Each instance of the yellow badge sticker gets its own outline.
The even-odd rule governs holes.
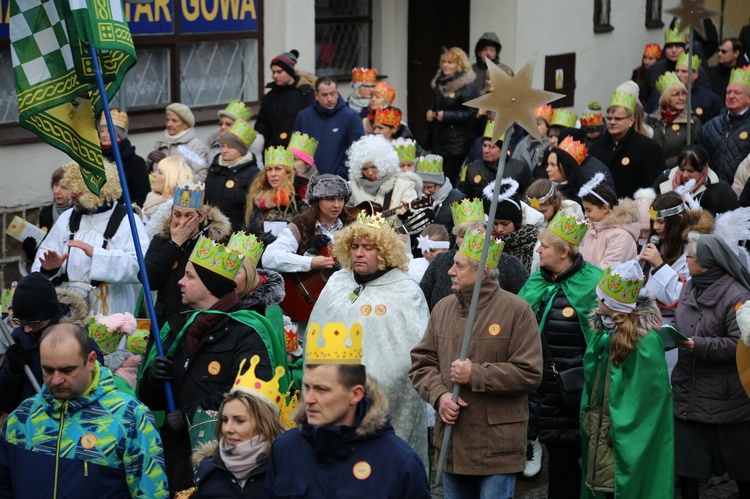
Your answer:
[[[624,157],[621,161],[621,164],[624,166],[626,166],[630,164],[630,159],[628,157]]]
[[[701,116],[703,113],[704,112],[702,108],[701,107],[697,107],[695,110],[695,113],[699,116]]]
[[[498,323],[494,323],[489,326],[488,330],[489,334],[493,336],[497,336],[500,332],[501,331],[501,327]]]
[[[386,306],[384,304],[380,304],[375,307],[375,311],[376,315],[381,316],[385,315],[387,310]]]
[[[226,181],[225,186],[228,189],[232,189],[235,185],[235,181],[232,179],[230,179]]]
[[[680,125],[675,123],[672,126],[673,131],[679,131],[681,127]]]
[[[288,136],[289,135],[285,132],[283,132],[279,134],[279,138],[283,140],[287,138]]]
[[[573,308],[571,307],[565,307],[562,312],[562,315],[567,318],[569,318],[573,316],[575,312]]]
[[[742,131],[741,133],[740,131],[739,138],[742,140],[744,140],[748,138],[748,132],[746,131]]]
[[[94,448],[97,442],[97,436],[92,433],[87,433],[81,437],[80,443],[82,447],[88,450]]]
[[[360,461],[355,464],[353,468],[353,473],[354,477],[360,480],[364,480],[368,478],[371,474],[371,467],[368,463],[364,461]]]
[[[174,270],[178,268],[179,264],[179,262],[177,261],[175,261],[172,267],[172,270]]]
[[[742,302],[737,302],[734,307],[734,311],[736,312],[745,304]]]
[[[217,361],[211,361],[208,366],[208,370],[209,374],[214,375],[214,376],[219,374],[221,370],[221,364]]]
[[[478,174],[473,177],[473,181],[475,184],[479,184],[482,180],[482,176]]]
[[[364,316],[368,316],[372,311],[372,307],[370,305],[366,304],[367,305],[363,305],[360,309],[360,313]]]

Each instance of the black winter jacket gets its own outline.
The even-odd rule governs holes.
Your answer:
[[[205,184],[205,204],[218,208],[230,220],[233,232],[240,230],[244,222],[245,211],[247,194],[252,183],[259,171],[256,160],[253,156],[249,161],[230,167],[226,167],[219,164],[220,155],[217,155],[208,171]],[[252,152],[247,154],[252,156]]]
[[[739,165],[750,153],[750,108],[743,115],[731,116],[724,114],[718,116],[706,123],[698,137],[697,143],[705,148],[709,154],[711,168],[718,173],[720,179],[725,181],[731,185],[734,180],[734,176]]]
[[[483,198],[483,188],[496,179],[498,163],[492,164],[488,164],[482,159],[478,159],[467,166],[465,181],[459,187],[465,195],[470,198]],[[506,158],[505,167],[503,174],[504,178],[512,178],[519,183],[518,190],[519,194],[524,193],[533,180],[532,174],[525,162],[512,158]]]
[[[297,76],[293,84],[286,86],[279,86],[272,82],[265,86],[270,90],[263,98],[259,112],[256,120],[255,129],[264,136],[266,149],[272,146],[287,146],[293,130],[296,117],[299,111],[313,104],[314,96],[312,87],[306,83],[300,84],[300,80]]]
[[[142,207],[146,196],[151,190],[148,174],[148,168],[144,159],[136,154],[135,148],[127,138],[119,142],[119,146],[124,168],[126,180],[132,202]],[[104,157],[109,161],[114,163],[114,154],[111,147],[102,151]],[[123,196],[118,201],[124,202]]]
[[[473,71],[445,77],[439,69],[432,83],[433,93],[431,103],[431,108],[434,112],[443,111],[444,116],[442,121],[433,120],[430,124],[428,138],[425,148],[446,158],[466,157],[474,139],[472,124],[476,109],[464,106],[463,103],[479,96],[473,82],[475,77]]]
[[[268,457],[264,458],[262,463],[252,470],[243,487],[227,468],[221,458],[217,443],[214,441],[204,445],[208,448],[215,448],[214,452],[200,461],[194,469],[194,477],[197,489],[195,499],[253,499],[265,497],[264,488],[265,475],[268,465]],[[202,445],[193,456],[194,465],[199,453],[205,452]]]

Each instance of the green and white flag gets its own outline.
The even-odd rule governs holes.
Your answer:
[[[80,165],[83,177],[89,189],[96,195],[106,180],[95,117],[102,111],[102,102],[98,91],[88,44],[92,44],[98,50],[100,67],[105,81],[107,97],[111,100],[119,88],[126,73],[137,61],[131,35],[119,0],[10,0],[10,29],[11,51],[18,102],[20,124],[51,145],[65,152]]]

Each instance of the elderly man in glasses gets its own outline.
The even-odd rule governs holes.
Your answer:
[[[88,305],[80,295],[70,290],[56,290],[53,284],[39,272],[33,272],[19,281],[12,301],[14,316],[11,323],[16,327],[12,333],[14,344],[9,347],[0,366],[0,413],[10,413],[25,399],[34,395],[36,391],[31,381],[24,372],[24,366],[28,365],[40,387],[43,383],[39,347],[39,341],[44,331],[52,325],[66,322],[85,327],[87,323]],[[104,355],[93,339],[90,339],[91,347],[100,362],[104,363]]]

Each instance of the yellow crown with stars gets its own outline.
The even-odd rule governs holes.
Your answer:
[[[412,139],[399,138],[391,142],[397,153],[400,163],[415,161],[416,159],[416,142]]]
[[[687,44],[687,39],[688,31],[686,30],[680,31],[680,24],[678,20],[673,29],[668,30],[665,32],[664,45],[671,44]]]
[[[564,151],[574,158],[579,167],[588,154],[585,144],[579,141],[575,140],[569,134],[563,141],[558,144],[558,148]]]
[[[248,123],[253,119],[254,115],[251,109],[242,102],[236,99],[232,99],[225,109],[218,112],[219,116],[226,116],[234,120],[242,120]]]
[[[199,209],[203,207],[205,194],[205,184],[201,182],[186,181],[175,186],[173,197],[173,205],[184,208],[195,209]]]
[[[238,137],[248,148],[256,138],[258,133],[252,126],[245,121],[237,118],[229,128],[228,132]]]
[[[127,134],[129,127],[129,118],[126,112],[122,111],[122,112],[117,109],[111,109],[111,116],[114,126],[123,129]],[[107,127],[106,118],[104,113],[102,113],[99,126],[102,127]]]
[[[238,375],[230,392],[240,391],[259,398],[267,403],[276,410],[280,417],[281,422],[288,428],[292,427],[288,423],[292,421],[291,417],[291,413],[296,406],[297,398],[281,393],[279,381],[285,376],[285,368],[281,366],[276,367],[274,376],[270,381],[265,381],[255,376],[256,368],[260,361],[259,355],[253,355],[250,360],[250,364],[247,370],[243,374],[243,368],[247,359],[242,360],[239,367]]]
[[[632,113],[635,111],[637,98],[626,91],[620,90],[614,92],[611,99],[609,106],[618,106],[623,107],[627,109]]]
[[[454,226],[468,222],[485,222],[485,216],[483,203],[481,199],[477,198],[471,199],[466,198],[464,199],[453,203],[450,208]]]
[[[214,241],[204,236],[200,236],[190,256],[189,261],[230,280],[234,281],[237,274],[240,268],[245,255],[238,251],[230,251],[225,246]]]
[[[482,231],[474,229],[466,233],[458,252],[475,261],[479,262],[481,259],[482,248],[484,243],[484,235]],[[491,269],[497,268],[504,248],[504,243],[501,239],[490,237],[488,252],[485,266]]]
[[[393,222],[382,216],[378,211],[371,215],[367,214],[363,209],[357,216],[356,223],[372,227],[381,230],[385,229],[395,231],[395,228]]]
[[[737,68],[733,69],[730,73],[729,84],[734,83],[740,83],[746,86],[750,86],[750,65],[741,68]]]
[[[570,110],[562,109],[556,109],[550,121],[550,126],[559,126],[569,128],[575,128],[576,122],[578,118],[576,114]]]
[[[667,88],[672,85],[680,82],[676,74],[672,71],[668,71],[659,76],[656,82],[656,88],[660,95],[664,93]]]
[[[569,214],[564,210],[560,210],[549,223],[548,228],[550,231],[564,240],[574,245],[579,246],[589,226],[585,220],[579,220],[573,215]]]
[[[259,241],[254,234],[247,234],[241,231],[237,231],[231,236],[226,246],[228,251],[239,251],[252,261],[254,265],[258,265],[262,254],[264,250],[264,246],[263,242]]]
[[[495,121],[493,120],[488,119],[485,128],[483,138],[487,139],[487,138],[491,139],[493,137]],[[500,142],[504,141],[505,137],[505,133],[504,132],[498,140]]]
[[[683,52],[677,59],[676,66],[688,67],[689,54],[687,52]],[[701,58],[697,55],[694,55],[692,59],[692,69],[694,72],[699,70],[699,68],[702,62]]]
[[[304,133],[296,131],[292,133],[288,146],[288,149],[297,149],[313,158],[318,146],[318,140]]]
[[[344,324],[332,322],[324,325],[322,329],[320,323],[309,323],[307,331],[307,337],[305,343],[305,363],[310,364],[361,364],[363,353],[362,345],[363,333],[361,324],[353,323],[348,331]]]
[[[264,163],[267,168],[270,165],[279,165],[294,169],[294,155],[292,151],[282,146],[274,146],[266,149],[264,153]]]

